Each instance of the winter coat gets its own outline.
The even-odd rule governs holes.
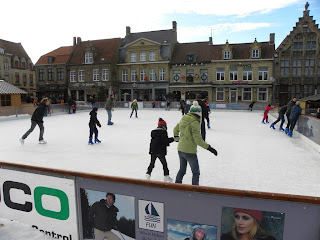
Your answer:
[[[260,236],[262,237],[257,237],[253,239],[260,240],[277,240],[272,236]],[[229,232],[228,234],[224,234],[221,236],[221,240],[235,240]]]
[[[89,212],[89,222],[93,224],[94,228],[104,232],[109,231],[115,226],[116,219],[118,210],[118,208],[113,205],[110,207],[107,206],[106,201],[105,199],[102,199],[98,202],[96,202],[90,207]]]
[[[159,127],[151,131],[151,139],[149,153],[150,154],[154,153],[152,154],[166,155],[167,153],[167,145],[168,147],[170,143],[174,141],[174,137],[168,138],[168,136],[167,132],[164,128],[160,127]]]
[[[279,113],[285,114],[287,110],[288,106],[286,105],[285,105],[279,109]]]
[[[69,98],[68,101],[68,105],[71,106],[72,106],[73,101],[72,98]]]
[[[205,103],[205,101],[198,99],[196,99],[201,107],[202,111],[202,121],[207,118],[208,118],[208,108]]]
[[[138,110],[138,103],[137,102],[133,102],[131,105],[132,110]]]
[[[272,107],[266,106],[265,110],[264,115],[267,115],[269,111],[275,108],[276,107]]]
[[[198,116],[194,114],[190,113],[184,115],[178,124],[175,126],[174,131],[174,136],[179,136],[178,151],[182,151],[180,152],[195,154],[197,151],[197,145],[198,145],[205,149],[208,149],[209,145],[203,140],[201,135],[200,132],[200,120]]]
[[[97,126],[101,127],[101,125],[97,118],[97,112],[93,110],[89,113],[90,117],[89,126],[94,127],[95,125],[99,125]]]
[[[295,103],[292,99],[287,105],[288,107],[286,113],[286,115],[290,116],[291,110],[292,107],[295,106]]]
[[[44,103],[40,103],[39,105],[34,112],[31,118],[32,121],[39,123],[43,123],[43,118],[46,111],[47,105]]]
[[[106,102],[105,110],[106,108],[106,110],[110,110],[111,111],[113,107],[113,99],[110,97],[109,97]]]
[[[299,116],[301,115],[302,109],[299,105],[296,105],[292,107],[291,110],[290,116],[289,119],[292,120],[298,120]]]
[[[252,102],[249,104],[249,108],[252,108],[255,103],[256,102]]]

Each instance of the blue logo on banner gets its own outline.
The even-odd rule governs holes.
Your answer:
[[[145,207],[145,211],[147,215],[146,217],[145,215],[145,220],[147,221],[160,223],[160,218],[158,213],[156,209],[152,203],[150,203]]]

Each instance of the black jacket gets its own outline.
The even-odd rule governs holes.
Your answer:
[[[196,99],[201,107],[202,111],[202,121],[206,118],[208,118],[208,109],[205,103],[205,101],[198,99]]]
[[[31,118],[31,120],[36,122],[39,123],[43,123],[43,117],[45,113],[47,106],[45,103],[40,103],[40,104],[34,112]]]
[[[302,109],[299,105],[296,105],[292,107],[291,110],[291,111],[289,119],[292,120],[298,120],[300,115],[301,115]]]
[[[151,131],[151,139],[149,153],[150,154],[154,153],[152,154],[166,155],[167,153],[167,145],[168,147],[170,143],[174,141],[174,138],[168,138],[168,135],[166,130],[161,127],[159,127]]]
[[[104,232],[106,231],[110,231],[115,225],[118,209],[118,208],[113,205],[111,207],[107,207],[105,199],[102,199],[98,202],[94,203],[91,207],[89,211],[89,222],[93,224],[94,228]]]
[[[221,236],[221,240],[235,240],[231,235],[229,232],[228,234],[224,234]],[[264,236],[260,237],[257,237],[254,239],[259,240],[277,240],[272,236]]]
[[[96,111],[92,110],[89,114],[90,114],[90,119],[89,126],[90,126],[94,127],[92,126],[99,125],[97,126],[101,127],[101,125],[97,118],[97,114]]]
[[[292,100],[288,103],[287,107],[288,106],[286,113],[286,115],[290,116],[291,110],[292,107],[295,106],[295,102]]]
[[[279,113],[285,114],[287,110],[288,106],[286,105],[285,105],[279,109]]]

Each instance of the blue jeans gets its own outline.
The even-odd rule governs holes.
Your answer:
[[[112,113],[112,111],[110,110],[106,110],[108,115],[108,123],[111,123]]]
[[[178,151],[178,153],[180,160],[180,168],[177,174],[176,178],[175,183],[182,183],[182,180],[185,174],[186,174],[187,164],[188,163],[190,164],[191,170],[193,174],[192,179],[192,185],[199,185],[200,170],[199,168],[198,159],[196,154],[185,153],[180,151]]]

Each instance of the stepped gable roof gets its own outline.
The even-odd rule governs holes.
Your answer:
[[[191,43],[177,43],[174,48],[171,64],[179,64],[188,62],[187,59],[187,55],[192,54],[192,55],[196,55],[196,58],[195,63],[206,62],[210,62],[211,60],[212,45],[209,45],[209,42],[195,42]]]
[[[52,64],[56,64],[67,63],[68,60],[73,48],[72,46],[65,46],[54,50],[46,54],[41,56],[37,62],[36,65],[42,65],[49,64],[49,57],[53,57],[53,61]]]
[[[117,49],[120,43],[121,38],[115,38],[111,39],[94,40],[90,41],[84,41],[77,45],[75,49],[72,58],[71,56],[70,64],[83,64],[84,62],[84,54],[86,49],[88,45],[92,45],[93,48],[96,54],[95,56],[94,54],[94,63],[102,63],[111,62],[113,58],[114,54],[117,54]]]
[[[27,60],[28,59],[32,60],[30,58],[23,47],[21,43],[16,43],[8,41],[1,39],[0,40],[0,47],[4,49],[5,53],[8,53],[19,57],[23,57]]]
[[[18,88],[13,85],[8,83],[3,80],[0,80],[0,95],[3,94],[27,94],[26,92]]]
[[[151,31],[145,32],[131,33],[124,37],[126,38],[122,39],[121,47],[123,47],[141,38],[143,38],[148,39],[161,44],[170,44],[174,42],[175,40],[175,36],[176,32],[172,29],[168,29],[170,30],[165,30]]]

